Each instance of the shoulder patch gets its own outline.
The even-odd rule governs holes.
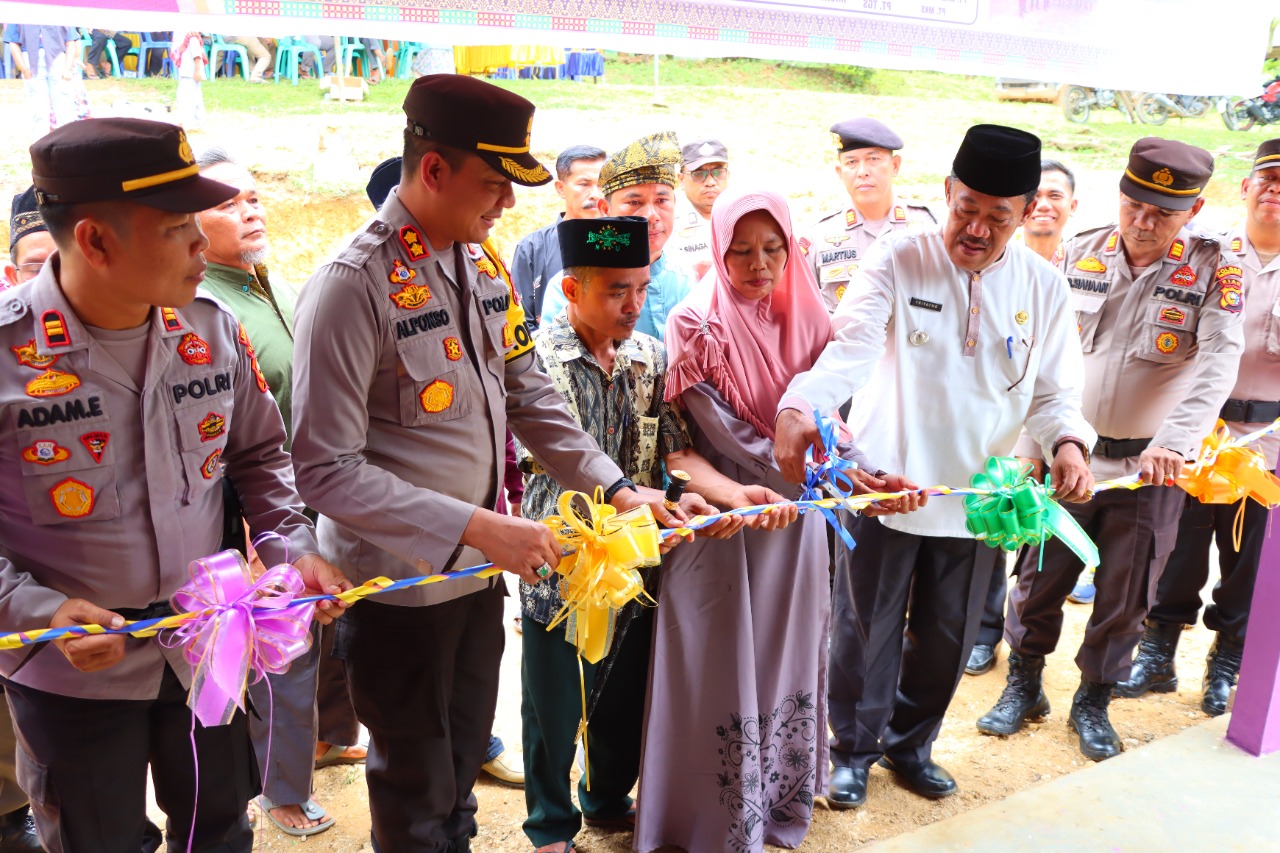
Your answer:
[[[353,236],[338,252],[333,262],[350,268],[362,268],[375,250],[389,239],[393,233],[393,229],[381,220],[375,219],[367,224],[363,230]]]

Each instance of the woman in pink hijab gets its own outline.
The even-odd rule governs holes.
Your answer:
[[[829,554],[823,517],[809,513],[784,530],[748,529],[730,540],[698,539],[672,551],[663,563],[661,603],[657,609],[634,846],[642,853],[670,844],[691,851],[763,851],[765,843],[794,848],[802,842],[811,821],[814,797],[826,794],[828,767],[825,679],[829,603]],[[668,320],[667,396],[686,409],[696,448],[723,474],[745,484],[760,484],[789,497],[797,493],[773,466],[773,426],[778,402],[793,375],[809,369],[832,337],[832,324],[808,265],[802,262],[785,199],[773,192],[725,193],[717,199],[712,215],[713,269]]]

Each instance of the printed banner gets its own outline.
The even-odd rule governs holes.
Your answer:
[[[699,57],[746,57],[936,71],[1192,95],[1252,95],[1258,90],[1271,10],[1263,3],[1232,2],[1215,7],[1201,0],[700,0],[263,0],[44,0],[4,4],[5,21],[146,30],[191,29],[228,35],[249,34],[261,36],[329,34],[415,40],[438,45],[543,44]]]

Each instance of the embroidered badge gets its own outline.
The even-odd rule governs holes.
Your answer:
[[[1075,265],[1076,269],[1087,272],[1100,273],[1105,272],[1108,267],[1094,256],[1090,256],[1078,261]]]
[[[43,465],[50,465],[70,459],[71,451],[52,440],[39,440],[22,451],[22,458],[26,461]]]
[[[181,359],[189,365],[201,365],[210,364],[212,360],[208,344],[195,333],[187,333],[182,338],[177,347],[177,351]]]
[[[1109,253],[1114,253],[1117,249],[1119,237],[1120,236],[1118,231],[1113,231],[1111,235],[1109,235],[1104,247],[1104,252]]]
[[[394,284],[402,284],[410,282],[417,277],[417,272],[407,267],[399,258],[393,259],[393,267],[388,277],[390,282]]]
[[[52,487],[49,494],[55,510],[59,515],[69,518],[79,518],[89,515],[92,511],[94,503],[94,491],[92,487],[74,478],[69,477]]]
[[[416,261],[428,257],[429,253],[419,233],[413,226],[405,225],[399,229],[399,240],[406,251],[411,261]]]
[[[423,410],[428,413],[438,413],[446,410],[452,405],[454,398],[454,387],[446,381],[437,379],[426,386],[420,395],[420,400]]]
[[[44,312],[40,318],[47,347],[62,347],[69,346],[71,342],[63,315],[59,311],[50,309]]]
[[[803,256],[808,254],[811,243],[808,239],[803,237],[798,240],[798,244]]]
[[[837,301],[841,300],[847,289],[847,285],[842,284],[836,289],[835,294]]]
[[[586,242],[590,246],[594,245],[598,249],[602,251],[618,251],[622,248],[630,246],[632,236],[628,233],[620,233],[611,224],[596,231],[589,231]]]
[[[825,237],[825,241],[839,248],[844,242],[848,241],[852,238],[848,235],[838,235],[834,236]]]
[[[508,349],[513,346],[515,342],[510,323],[506,322],[503,327],[503,343],[504,349]]]
[[[443,342],[443,344],[447,358],[452,361],[457,361],[461,359],[462,355],[462,350],[460,342],[457,337],[448,337]]]
[[[846,227],[850,228],[857,223],[857,213],[852,207],[846,211],[845,217]]]
[[[1173,353],[1179,348],[1180,342],[1179,336],[1175,333],[1171,332],[1162,332],[1155,338],[1155,346],[1160,353],[1167,354]]]
[[[1242,240],[1239,236],[1232,239],[1230,246],[1230,251],[1237,253],[1242,252]]]
[[[1170,279],[1173,284],[1183,287],[1192,287],[1197,280],[1198,276],[1190,266],[1185,264],[1175,270]]]
[[[201,442],[207,442],[218,438],[225,434],[226,430],[226,425],[224,416],[218,413],[209,412],[204,419],[197,424],[197,429],[201,437]]]
[[[1052,263],[1056,265],[1061,263],[1065,256],[1065,251],[1063,245],[1059,244],[1052,257]]]
[[[33,397],[44,397],[59,396],[67,393],[80,386],[81,382],[78,377],[72,374],[51,369],[47,369],[39,376],[29,381],[26,385],[26,393]]]
[[[39,370],[42,370],[51,366],[58,361],[60,355],[52,355],[42,356],[37,351],[35,339],[29,339],[25,345],[11,347],[11,350],[15,355],[19,364]]]
[[[162,322],[166,331],[171,332],[180,331],[183,327],[174,309],[166,307],[161,309],[162,313]]]
[[[245,347],[247,352],[252,356],[253,350],[252,345],[244,325],[240,323],[238,331],[238,340],[241,345]]]
[[[426,304],[432,297],[431,291],[427,285],[406,283],[400,290],[389,294],[389,298],[401,309],[412,310],[419,308]]]
[[[201,473],[204,479],[212,479],[217,473],[222,453],[222,449],[219,448],[214,450],[204,461],[201,466]]]
[[[482,257],[474,261],[477,269],[485,274],[491,279],[496,279],[498,276],[498,271],[496,267],[490,259],[486,257]],[[629,239],[629,235],[620,235],[625,236]]]
[[[1240,278],[1243,272],[1239,266],[1231,265],[1227,265],[1217,269],[1215,273],[1215,280],[1221,280],[1228,277]]]
[[[1231,313],[1239,313],[1243,307],[1243,299],[1240,279],[1233,277],[1228,277],[1221,280],[1220,285],[1220,304],[1223,309]]]
[[[93,458],[96,463],[100,464],[104,454],[110,437],[109,433],[102,431],[91,431],[80,436],[80,441]]]
[[[1163,168],[1153,173],[1152,177],[1152,181],[1157,184],[1164,187],[1168,187],[1172,185],[1174,181],[1174,177],[1168,168]]]
[[[1025,325],[1029,320],[1029,313],[1023,310],[1016,313],[1015,318],[1016,323],[1020,325]]]
[[[893,210],[893,216],[895,221],[900,222],[906,221],[907,217],[904,208],[900,206],[895,206]]]
[[[1181,261],[1185,250],[1185,245],[1184,241],[1180,239],[1176,239],[1171,246],[1167,258],[1177,261]]]
[[[1185,325],[1187,314],[1184,310],[1176,307],[1162,308],[1159,314],[1160,321],[1175,325],[1181,326]]]
[[[837,279],[843,277],[845,270],[845,266],[831,266],[823,269],[823,278],[828,279]]]
[[[256,356],[251,357],[250,365],[255,377],[255,381],[261,393],[269,393],[269,385],[261,369]]]

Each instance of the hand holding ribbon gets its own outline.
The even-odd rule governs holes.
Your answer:
[[[838,451],[838,426],[834,418],[823,417],[815,408],[813,413],[823,448],[817,455],[812,445],[806,452],[806,476],[800,500],[818,500],[824,497],[824,492],[837,499],[844,500],[852,497],[855,487],[854,481],[848,472],[857,467],[850,461],[842,458]],[[852,550],[856,544],[832,508],[817,507],[820,512],[848,549]],[[821,462],[814,456],[821,456]]]

